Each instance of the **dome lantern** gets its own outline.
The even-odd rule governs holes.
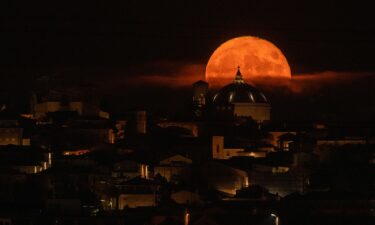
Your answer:
[[[240,66],[238,66],[236,75],[234,81],[234,83],[245,83],[243,79],[242,75],[240,71]]]

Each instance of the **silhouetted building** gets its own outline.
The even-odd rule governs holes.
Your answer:
[[[136,129],[138,133],[142,134],[146,134],[147,130],[147,116],[146,111],[136,111]]]
[[[116,186],[119,190],[120,194],[118,198],[118,209],[123,209],[127,207],[132,208],[152,206],[156,206],[158,204],[160,196],[159,193],[160,186],[157,182],[139,177],[137,177],[117,185]]]
[[[212,155],[213,159],[217,159],[224,160],[239,156],[246,157],[262,158],[266,157],[267,153],[274,151],[274,149],[272,146],[270,147],[252,146],[251,145],[252,149],[247,149],[239,145],[231,146],[225,146],[224,143],[224,136],[212,136]]]
[[[269,103],[267,99],[264,94],[254,87],[248,84],[243,80],[242,76],[239,67],[233,83],[229,84],[225,86],[216,93],[213,98],[213,103],[215,115],[216,115],[220,118],[242,117],[246,118],[250,118],[259,123],[265,122],[270,120],[270,112],[271,108]]]
[[[201,80],[196,82],[193,85],[193,113],[194,117],[198,118],[202,117],[206,109],[208,93],[208,83],[204,81]]]
[[[109,114],[101,110],[100,102],[97,96],[94,96],[94,90],[92,86],[85,84],[66,84],[67,80],[55,77],[46,76],[38,79],[36,86],[33,90],[30,103],[32,117],[39,121],[45,120],[48,113],[59,112],[74,112],[80,116],[97,116],[105,118],[109,118]]]
[[[20,117],[1,113],[0,116],[0,145],[23,145],[25,146],[30,145],[30,138],[25,135],[25,130],[21,123],[20,119],[22,119]]]
[[[117,116],[116,121],[116,128],[120,130],[119,138],[125,138],[124,135],[129,134],[146,134],[147,132],[147,111],[143,110],[138,110],[136,111],[130,111],[122,115]],[[122,135],[121,132],[125,132]]]
[[[154,174],[156,175],[158,174],[165,178],[167,181],[171,181],[171,179],[178,177],[182,171],[188,167],[192,162],[192,160],[186,157],[177,154],[167,158],[160,161],[158,166],[155,166],[154,170]]]

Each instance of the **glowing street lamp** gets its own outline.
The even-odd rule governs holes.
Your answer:
[[[185,210],[184,219],[184,225],[188,225],[189,223],[190,215],[187,209]]]
[[[276,215],[272,213],[269,215],[274,218],[275,218],[275,225],[279,225],[279,217]]]

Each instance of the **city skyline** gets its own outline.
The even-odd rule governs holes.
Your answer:
[[[156,3],[128,1],[110,4],[95,2],[90,4],[80,3],[71,4],[67,3],[28,3],[22,4],[10,3],[3,15],[3,46],[1,66],[2,92],[9,95],[3,102],[24,102],[16,107],[16,111],[25,111],[26,93],[19,93],[17,86],[26,92],[38,76],[59,76],[77,82],[91,83],[99,89],[98,94],[114,99],[127,99],[133,109],[138,103],[140,108],[155,104],[155,99],[164,99],[165,105],[176,104],[182,95],[187,97],[192,83],[198,80],[204,80],[206,66],[211,55],[222,43],[236,37],[249,35],[260,37],[273,43],[283,52],[290,66],[292,74],[292,81],[281,86],[277,81],[255,84],[269,95],[278,115],[291,113],[296,104],[307,105],[306,111],[313,111],[312,114],[328,114],[322,118],[312,115],[310,119],[331,119],[341,113],[344,120],[350,120],[351,115],[360,107],[364,107],[362,111],[366,115],[360,119],[370,120],[375,107],[370,103],[375,94],[372,90],[375,68],[371,58],[375,47],[373,25],[370,18],[372,8],[365,4],[354,4],[335,1],[315,1],[311,3],[295,1],[280,2],[264,1],[241,1],[231,2],[221,1],[214,5],[210,0],[199,3],[182,1],[176,2],[165,1]],[[175,92],[177,97],[167,95],[171,91]],[[282,115],[279,119],[289,119]],[[291,111],[282,112],[290,107]]]
[[[373,224],[375,217],[375,66],[373,58],[375,47],[375,25],[372,18],[373,8],[367,3],[326,0],[307,1],[237,0],[203,0],[199,1],[175,0],[148,1],[144,0],[97,1],[7,2],[0,10],[0,225],[36,224],[45,225],[67,224],[170,225],[333,225]]]

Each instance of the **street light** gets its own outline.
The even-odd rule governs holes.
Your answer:
[[[279,217],[276,215],[272,213],[269,215],[274,218],[275,218],[275,225],[279,225]]]
[[[190,216],[190,215],[187,209],[185,209],[184,221],[184,225],[188,225],[189,224]]]

